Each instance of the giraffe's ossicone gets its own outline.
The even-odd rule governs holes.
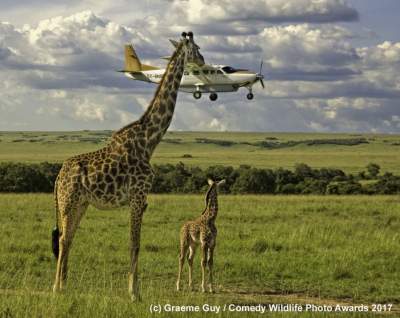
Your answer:
[[[109,143],[103,148],[93,152],[75,156],[66,160],[63,165],[56,180],[54,191],[56,214],[56,227],[52,234],[53,251],[57,260],[57,268],[53,291],[57,291],[62,289],[67,276],[68,257],[73,239],[79,224],[88,206],[92,205],[101,209],[109,209],[128,205],[131,211],[130,220],[130,253],[131,259],[129,273],[129,291],[133,299],[139,299],[138,278],[138,259],[140,244],[140,236],[142,217],[147,205],[147,195],[152,187],[153,175],[150,160],[155,148],[167,130],[173,117],[177,95],[185,64],[189,62],[203,65],[204,61],[193,39],[193,33],[183,33],[181,41],[176,43],[176,48],[171,58],[153,99],[145,112],[140,119],[124,127],[113,134]]]
[[[207,267],[209,276],[208,280],[210,292],[214,292],[213,285],[213,262],[214,252],[216,244],[217,230],[215,222],[218,212],[218,206],[217,189],[221,184],[225,183],[225,180],[215,182],[210,179],[208,180],[209,186],[205,200],[206,206],[204,211],[199,217],[192,221],[188,221],[182,226],[180,234],[180,250],[178,276],[176,287],[179,292],[180,288],[180,281],[186,256],[187,257],[189,268],[189,287],[192,291],[192,284],[193,262],[196,248],[199,244],[201,248],[201,259],[202,277],[201,288],[202,292],[206,292],[205,285],[205,279],[206,269]]]

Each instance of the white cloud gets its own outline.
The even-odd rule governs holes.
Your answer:
[[[389,41],[385,41],[377,46],[371,47],[364,47],[358,49],[358,53],[363,59],[366,65],[372,67],[372,66],[383,65],[390,63],[391,64],[396,64],[400,63],[400,42],[394,43]]]
[[[36,25],[27,25],[21,28],[8,24],[0,23],[0,107],[2,114],[1,129],[20,129],[21,125],[28,129],[115,129],[138,118],[151,100],[156,86],[130,81],[115,71],[123,65],[123,43],[133,42],[140,56],[151,63],[159,56],[170,54],[172,49],[165,35],[177,36],[189,23],[201,23],[192,27],[210,36],[195,36],[206,59],[239,67],[250,66],[258,70],[259,60],[263,57],[266,88],[262,92],[258,84],[254,89],[255,99],[250,102],[245,99],[245,90],[230,94],[220,94],[217,103],[211,103],[206,95],[197,102],[189,95],[180,93],[171,129],[203,130],[350,131],[376,131],[395,132],[400,131],[399,114],[400,86],[399,43],[385,42],[371,47],[357,48],[353,45],[351,33],[348,29],[330,24],[296,24],[271,26],[260,20],[286,22],[306,21],[323,22],[329,19],[344,20],[345,12],[351,12],[346,2],[324,0],[291,2],[277,1],[254,1],[255,7],[244,8],[239,0],[226,3],[227,12],[218,11],[225,2],[212,2],[201,21],[191,13],[174,21],[171,12],[178,4],[176,0],[171,7],[163,3],[160,10],[153,11],[140,4],[139,9],[152,14],[147,16],[137,15],[138,19],[128,25],[119,24],[116,19],[105,18],[90,11],[83,11],[66,17],[60,16],[43,20]],[[179,14],[197,6],[200,11],[205,10],[206,0],[189,1],[181,3]],[[115,15],[126,2],[117,0]],[[101,10],[111,10],[111,6],[103,4]],[[26,122],[20,121],[20,114],[25,114]]]
[[[209,128],[212,130],[221,131],[226,131],[226,125],[222,122],[216,118],[213,118],[209,124],[208,127]]]
[[[265,28],[260,35],[261,39],[260,44],[262,45],[266,61],[271,68],[286,68],[297,66],[310,70],[318,66],[341,66],[353,63],[358,59],[357,53],[346,40],[349,32],[341,27],[333,26],[327,26],[315,27],[305,24],[300,25],[277,26]]]
[[[280,0],[250,0],[246,1],[236,0],[222,0],[218,1],[202,0],[189,0],[185,1],[175,0],[173,3],[173,10],[180,19],[187,19],[187,22],[193,24],[199,24],[222,21],[235,21],[239,20],[244,21],[283,22],[323,22],[346,21],[352,21],[358,19],[357,11],[349,6],[345,0],[298,0],[294,1]]]

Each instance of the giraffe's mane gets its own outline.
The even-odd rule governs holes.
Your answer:
[[[112,134],[116,135],[121,133],[128,129],[129,129],[138,124],[142,123],[150,111],[153,104],[156,100],[160,91],[161,87],[165,80],[167,72],[172,62],[173,62],[180,51],[182,47],[182,43],[180,43],[174,52],[169,61],[167,65],[166,70],[163,75],[161,80],[156,91],[152,100],[146,110],[139,119],[133,122],[128,124]]]

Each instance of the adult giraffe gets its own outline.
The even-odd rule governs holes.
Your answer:
[[[179,87],[186,62],[204,65],[204,59],[199,52],[199,48],[194,41],[192,32],[184,33],[180,42],[174,42],[176,49],[172,56],[152,101],[147,109],[140,119],[113,133],[110,142],[103,148],[93,152],[75,156],[66,160],[60,171],[55,184],[56,227],[53,231],[53,252],[57,259],[57,268],[53,292],[61,290],[66,279],[68,257],[72,241],[79,224],[89,204],[101,209],[109,209],[129,205],[131,211],[130,224],[130,253],[131,259],[129,275],[129,292],[133,300],[140,299],[138,283],[138,260],[142,217],[147,205],[147,195],[151,187],[154,175],[150,163],[151,156],[167,130],[172,119]]]

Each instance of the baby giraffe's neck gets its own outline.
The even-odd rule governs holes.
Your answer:
[[[212,189],[208,195],[209,195],[209,198],[207,206],[205,213],[203,213],[203,216],[205,219],[214,221],[216,219],[218,212],[218,204],[217,193],[215,189]]]

